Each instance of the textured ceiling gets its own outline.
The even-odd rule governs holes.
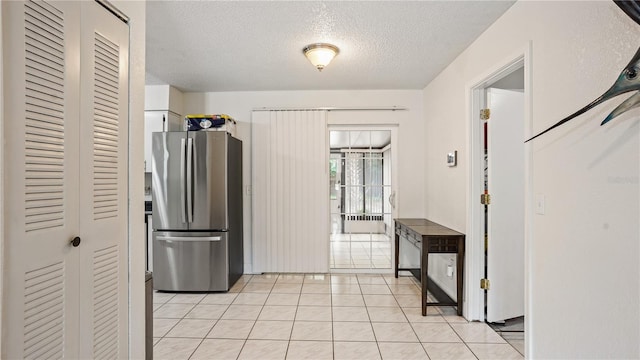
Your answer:
[[[314,90],[361,89],[422,89],[447,65],[512,5],[514,1],[323,1],[147,1],[146,57],[147,85],[171,84],[184,91]],[[318,72],[301,53],[305,45],[316,42],[328,42],[340,47],[340,53],[324,71]]]

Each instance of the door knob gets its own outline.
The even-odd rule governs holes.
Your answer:
[[[77,247],[79,246],[81,242],[81,238],[77,236],[70,241],[70,242],[73,247]]]

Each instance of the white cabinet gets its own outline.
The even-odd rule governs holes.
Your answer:
[[[153,132],[170,131],[180,131],[184,128],[181,116],[171,111],[145,111],[144,151],[145,160],[144,162],[145,172],[151,172],[152,170],[151,164],[152,154],[152,145],[151,141]]]
[[[150,135],[154,132],[158,132],[165,131],[164,126],[166,120],[166,116],[163,112],[149,111],[145,111],[144,136],[144,172],[151,172],[152,146],[151,142],[152,136]]]
[[[4,114],[5,118],[3,150],[4,174],[3,182],[4,208],[4,249],[2,315],[2,351],[0,359],[68,358],[126,358],[128,354],[128,269],[127,158],[129,86],[129,26],[95,1],[2,1],[3,58]]]

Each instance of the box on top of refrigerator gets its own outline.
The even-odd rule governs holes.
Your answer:
[[[225,131],[236,137],[236,121],[230,116],[226,114],[189,114],[185,116],[185,129],[188,131],[198,131],[202,130],[209,131]]]

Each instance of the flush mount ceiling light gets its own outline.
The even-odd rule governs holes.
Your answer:
[[[304,55],[308,58],[311,63],[321,72],[332,60],[339,52],[339,49],[335,46],[330,44],[324,43],[314,43],[306,46],[303,50]]]

